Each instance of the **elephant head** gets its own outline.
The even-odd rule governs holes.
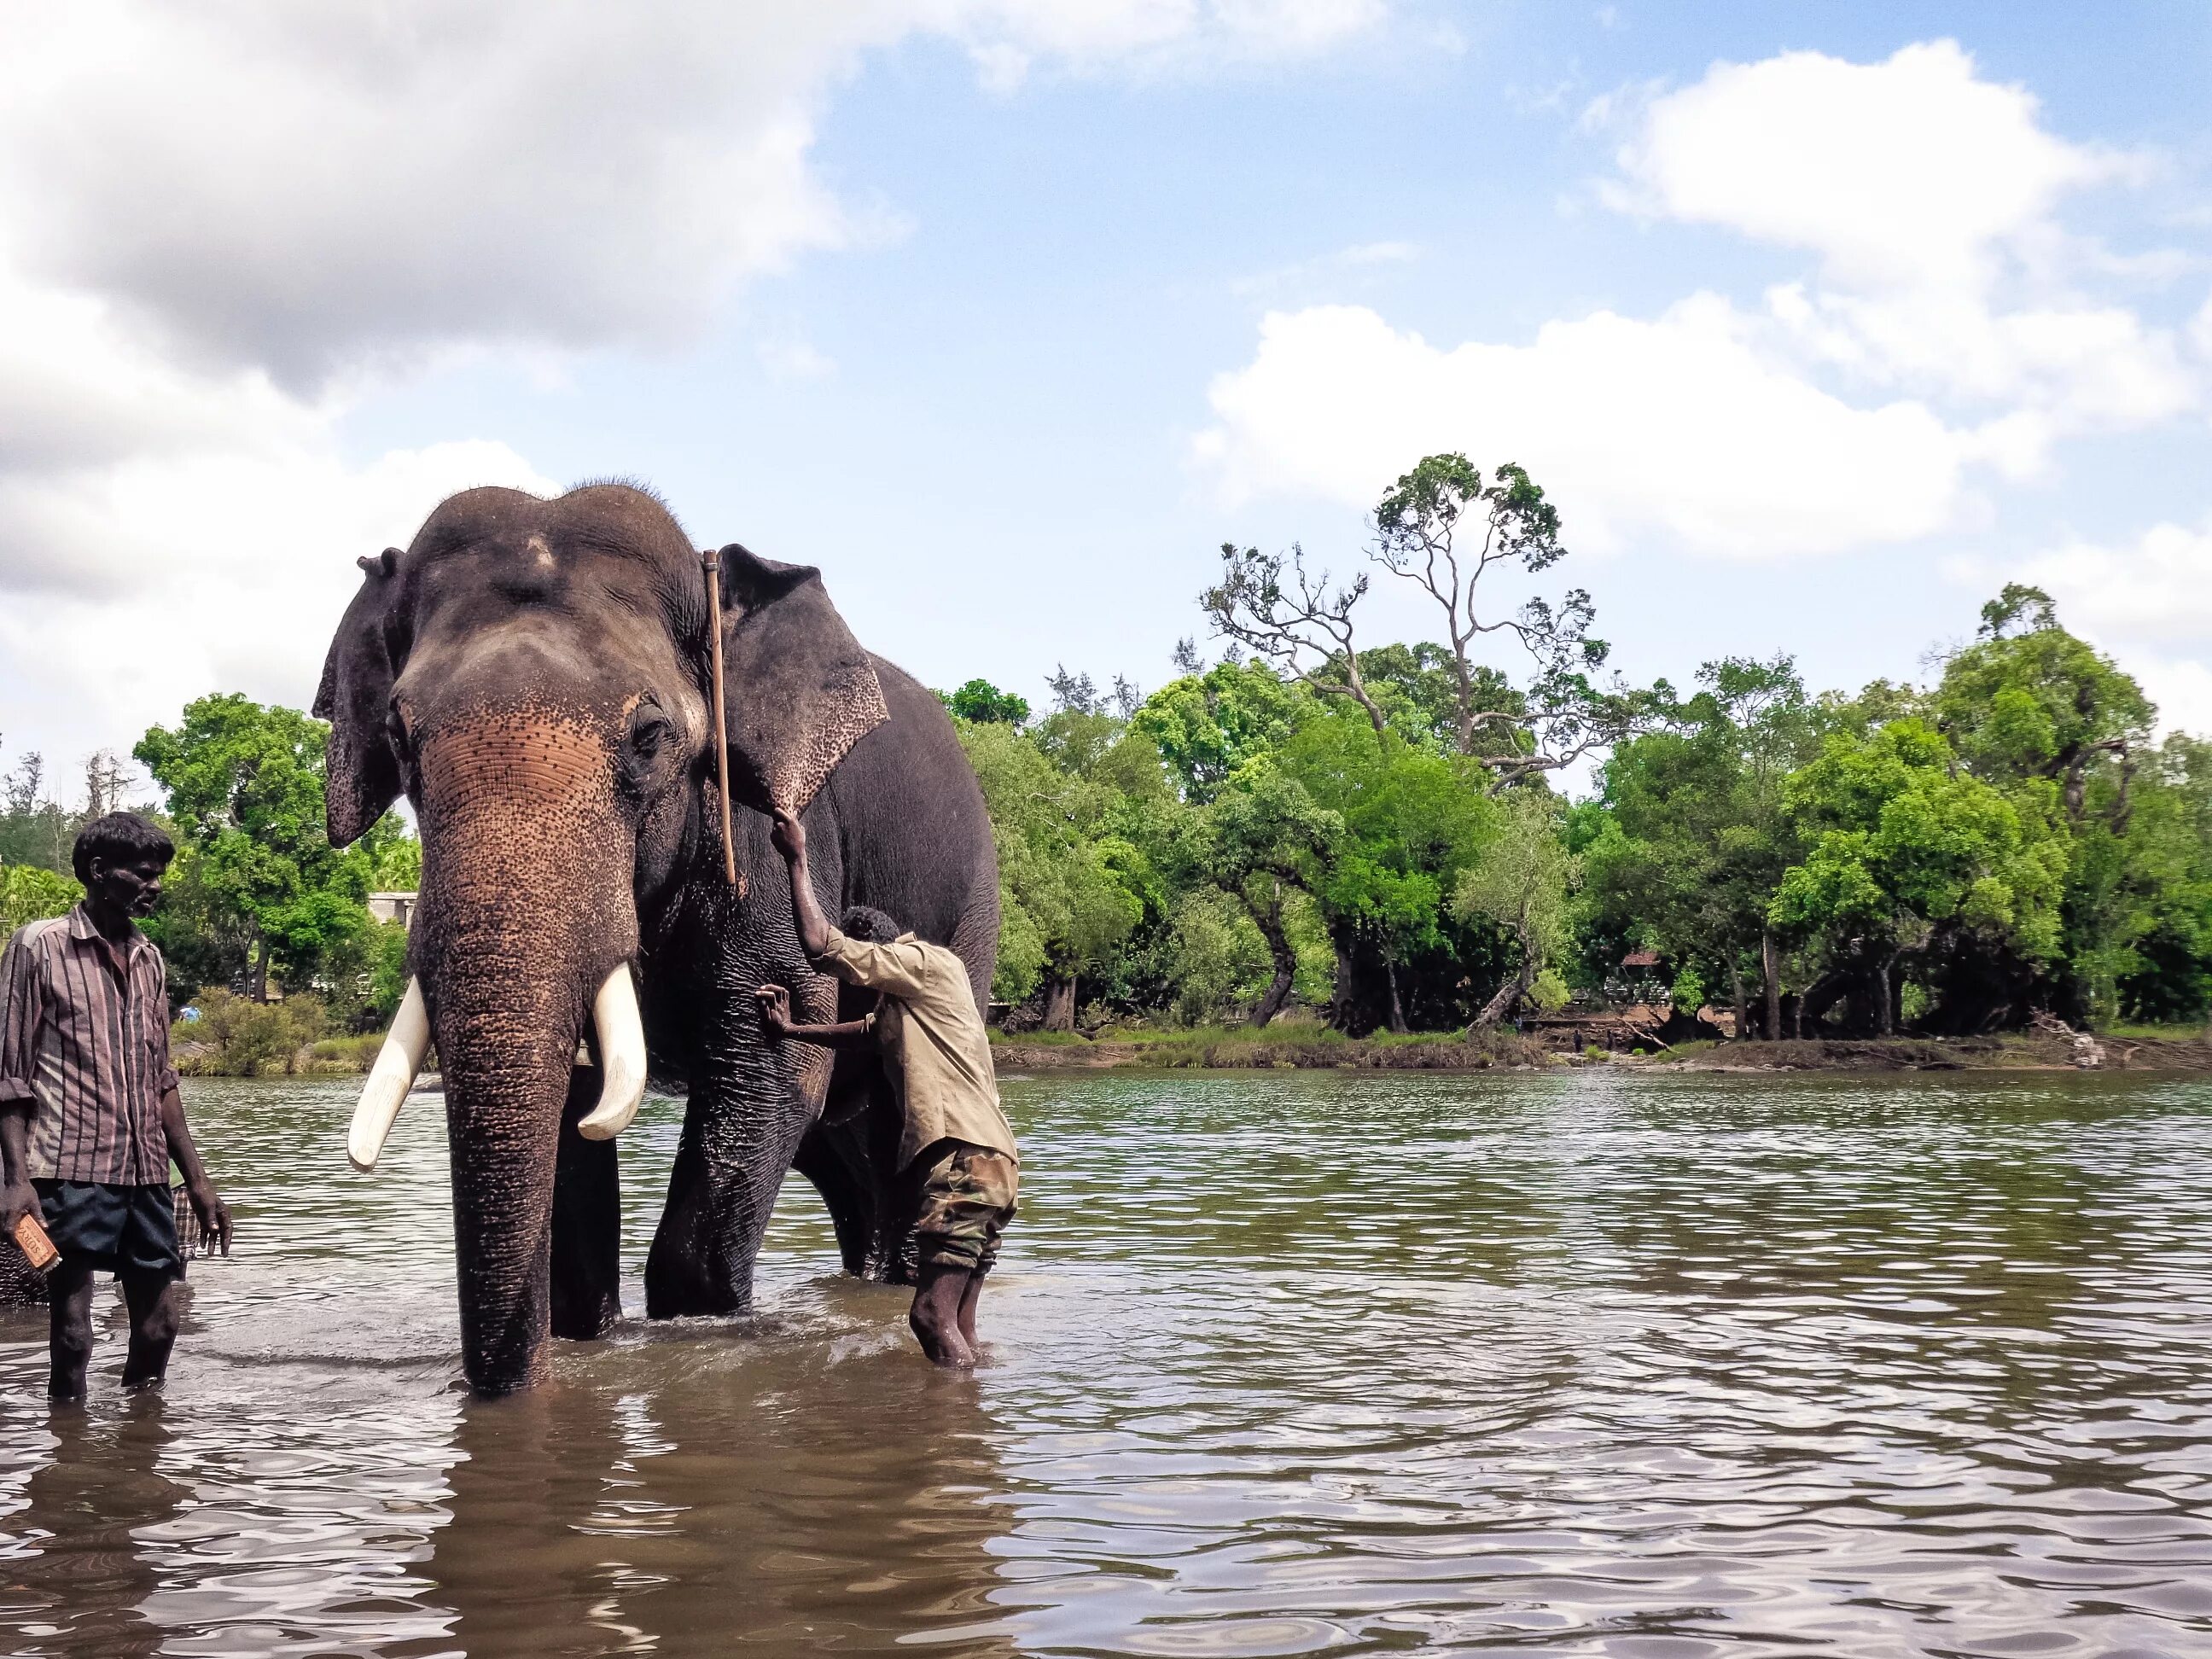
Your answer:
[[[635,974],[642,923],[701,871],[720,869],[708,607],[701,557],[658,500],[627,485],[591,485],[550,501],[511,489],[474,489],[441,504],[407,548],[361,561],[365,577],[333,640],[314,712],[331,721],[326,808],[332,843],[351,842],[404,792],[415,806],[423,844],[422,886],[412,927],[408,997],[363,1098],[348,1149],[358,1165],[372,1165],[428,1044],[435,1041],[446,1085],[462,1333],[467,1376],[480,1392],[505,1392],[538,1381],[549,1323],[549,1255],[556,1153],[578,1042],[589,1045],[605,1082],[580,1132],[604,1139],[627,1125],[644,1091],[646,1048]],[[809,568],[773,563],[732,545],[720,556],[728,767],[734,792],[749,805],[802,806],[848,748],[884,715],[873,669]]]

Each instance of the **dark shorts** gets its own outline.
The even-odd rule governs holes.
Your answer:
[[[1006,1154],[963,1142],[947,1141],[929,1149],[917,1161],[924,1171],[916,1220],[917,1258],[921,1265],[963,1268],[980,1274],[994,1267],[1004,1228],[1016,1213],[1019,1180],[1018,1164]]]
[[[168,1184],[122,1185],[39,1179],[33,1183],[40,1201],[46,1229],[66,1262],[87,1264],[95,1270],[181,1277],[185,1271],[177,1234],[173,1194]]]

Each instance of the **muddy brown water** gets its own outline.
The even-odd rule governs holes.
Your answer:
[[[60,1655],[544,1655],[870,1652],[1231,1656],[1425,1651],[1639,1655],[2212,1655],[2212,1088],[2148,1078],[1344,1074],[1043,1076],[1006,1087],[1027,1153],[1025,1207],[984,1315],[991,1361],[972,1379],[933,1374],[909,1346],[900,1292],[841,1279],[811,1192],[787,1189],[750,1322],[626,1328],[605,1345],[559,1346],[554,1386],[523,1401],[475,1404],[459,1393],[441,1112],[418,1098],[376,1178],[343,1170],[349,1083],[194,1085],[191,1109],[240,1218],[238,1255],[195,1269],[195,1309],[163,1400],[119,1400],[120,1309],[105,1329],[90,1410],[56,1418],[42,1401],[43,1318],[0,1316],[0,1651]],[[656,1101],[624,1144],[629,1265],[641,1263],[678,1112]]]

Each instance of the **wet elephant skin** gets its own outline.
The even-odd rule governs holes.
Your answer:
[[[979,788],[937,697],[854,640],[813,570],[721,549],[722,636],[737,883],[725,881],[716,795],[708,608],[700,554],[659,500],[629,485],[591,485],[550,500],[504,489],[471,489],[439,506],[409,546],[362,561],[364,579],[331,644],[315,712],[330,720],[328,826],[336,845],[357,838],[404,792],[422,827],[425,867],[409,947],[445,1078],[465,1366],[477,1391],[507,1393],[542,1378],[547,1336],[603,1335],[617,1316],[617,1176],[612,1148],[576,1133],[599,1086],[576,1049],[595,1050],[593,995],[617,967],[635,975],[654,1081],[690,1097],[681,1144],[645,1278],[650,1316],[730,1314],[749,1305],[753,1259],[782,1178],[796,1164],[823,1193],[850,1270],[894,1275],[904,1227],[884,1157],[882,1077],[865,1057],[767,1041],[751,992],[764,981],[787,984],[803,1018],[832,1018],[841,991],[799,955],[781,866],[768,839],[769,805],[801,800],[824,906],[867,903],[963,955],[981,1002],[993,969],[998,925],[996,862]],[[863,1108],[834,1128],[821,1122],[825,1104]]]

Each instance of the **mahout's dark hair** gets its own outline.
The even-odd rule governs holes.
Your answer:
[[[160,827],[135,812],[111,812],[88,823],[76,836],[72,854],[72,866],[79,883],[90,884],[90,865],[95,858],[112,866],[157,856],[165,865],[174,858],[175,848],[171,837]]]
[[[854,906],[847,909],[840,920],[839,931],[848,938],[865,943],[888,943],[895,941],[903,931],[894,919],[883,911],[866,906]]]

